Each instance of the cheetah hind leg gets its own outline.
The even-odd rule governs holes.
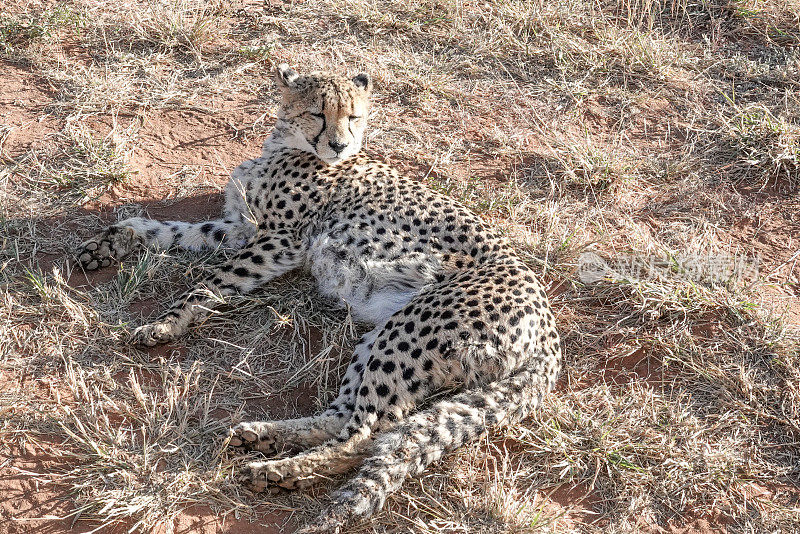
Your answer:
[[[389,494],[397,490],[408,476],[418,476],[430,464],[438,460],[447,452],[452,451],[484,434],[488,428],[501,423],[511,425],[520,421],[539,405],[542,397],[552,386],[541,369],[523,369],[511,375],[481,388],[475,388],[439,401],[432,406],[409,417],[393,428],[376,436],[357,475],[331,494],[331,505],[313,523],[297,531],[303,534],[337,534],[348,522],[370,516],[382,508]]]
[[[343,429],[338,437],[289,458],[250,462],[241,470],[240,481],[254,491],[272,491],[276,487],[290,490],[306,488],[329,476],[347,472],[359,465],[371,440],[371,429],[366,424],[355,431],[351,429]]]
[[[144,244],[144,240],[131,227],[112,225],[96,236],[84,242],[78,255],[78,259],[81,265],[85,270],[89,271],[108,266],[114,261],[120,260]]]
[[[229,434],[229,444],[238,450],[256,450],[267,456],[275,456],[287,451],[297,452],[320,445],[338,435],[351,416],[355,401],[355,394],[362,382],[362,373],[368,362],[374,341],[383,329],[382,324],[370,332],[364,335],[356,347],[351,361],[343,378],[338,396],[323,413],[313,416],[282,420],[243,422],[232,428]]]

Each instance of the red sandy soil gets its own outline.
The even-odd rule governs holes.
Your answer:
[[[45,534],[69,533],[74,534],[93,532],[101,534],[123,534],[129,530],[130,524],[98,529],[96,524],[80,517],[76,512],[76,504],[69,494],[68,487],[59,483],[59,474],[79,466],[64,452],[64,437],[57,434],[28,438],[20,444],[17,436],[5,432],[0,428],[0,534],[40,533]],[[259,512],[257,521],[239,520],[232,516],[220,517],[206,506],[193,506],[182,511],[171,525],[161,525],[154,530],[154,534],[184,534],[188,533],[213,534],[225,532],[235,534],[277,534],[294,530],[290,512]],[[75,399],[69,390],[49,379],[36,379],[11,371],[0,371],[0,391],[12,398],[17,393],[33,391],[40,403],[39,410],[62,410],[66,407],[75,405]],[[306,413],[311,411],[309,388],[299,386],[287,394],[254,403],[277,413],[289,406]],[[0,417],[13,417],[17,410],[11,405]],[[156,381],[159,377],[139,376],[140,382]],[[128,381],[126,375],[118,377],[121,381]]]
[[[0,507],[0,532],[11,534],[72,532],[77,533],[89,532],[93,528],[90,524],[79,521],[73,523],[71,515],[75,508],[75,504],[66,493],[66,488],[58,486],[51,476],[53,472],[63,468],[66,460],[48,452],[46,445],[38,446],[29,443],[21,448],[12,446],[8,458],[0,453],[0,493],[3,497]]]
[[[75,503],[68,494],[68,488],[58,483],[58,473],[73,467],[68,459],[50,452],[46,440],[36,445],[29,443],[22,447],[11,446],[9,456],[0,455],[0,494],[3,498],[0,504],[0,534],[27,534],[34,533],[49,534],[66,533],[75,534],[93,532],[100,534],[122,534],[128,531],[129,526],[121,525],[98,529],[97,524],[75,517]],[[234,534],[278,534],[293,530],[289,512],[261,513],[259,521],[238,520],[231,516],[221,518],[206,506],[195,506],[183,510],[171,525],[173,534],[214,534],[224,532]],[[166,524],[154,529],[154,534],[166,534],[171,531]],[[53,435],[52,440],[60,439]]]
[[[7,62],[0,61],[0,81],[2,89],[0,93],[0,122],[13,128],[2,146],[3,153],[12,159],[24,153],[37,141],[44,140],[47,135],[59,130],[62,122],[46,112],[45,108],[55,97],[46,89],[47,84],[26,71]]]

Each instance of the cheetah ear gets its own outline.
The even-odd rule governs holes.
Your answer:
[[[280,63],[276,69],[276,80],[280,88],[294,89],[296,86],[296,82],[299,77],[299,74],[285,63]]]
[[[352,81],[357,87],[361,88],[367,92],[371,92],[372,85],[371,80],[368,74],[364,73],[361,73],[352,78]]]

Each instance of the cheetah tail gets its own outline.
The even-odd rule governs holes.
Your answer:
[[[490,427],[499,424],[513,424],[520,421],[539,405],[543,396],[551,387],[540,369],[524,369],[486,386],[465,391],[451,398],[442,400],[402,422],[389,432],[377,436],[370,453],[357,475],[332,494],[332,502],[321,518],[309,532],[339,532],[340,527],[352,519],[367,517],[381,509],[388,495],[398,489],[406,477],[420,474],[426,466],[442,457],[446,452],[451,451],[480,436]]]

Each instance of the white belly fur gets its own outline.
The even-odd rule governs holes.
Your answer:
[[[420,292],[421,288],[432,281],[437,267],[435,258],[413,253],[393,261],[368,259],[351,255],[340,241],[332,238],[327,233],[313,238],[310,244],[308,259],[311,272],[316,279],[321,293],[347,304],[356,319],[376,324],[383,324],[395,313],[406,305]]]

